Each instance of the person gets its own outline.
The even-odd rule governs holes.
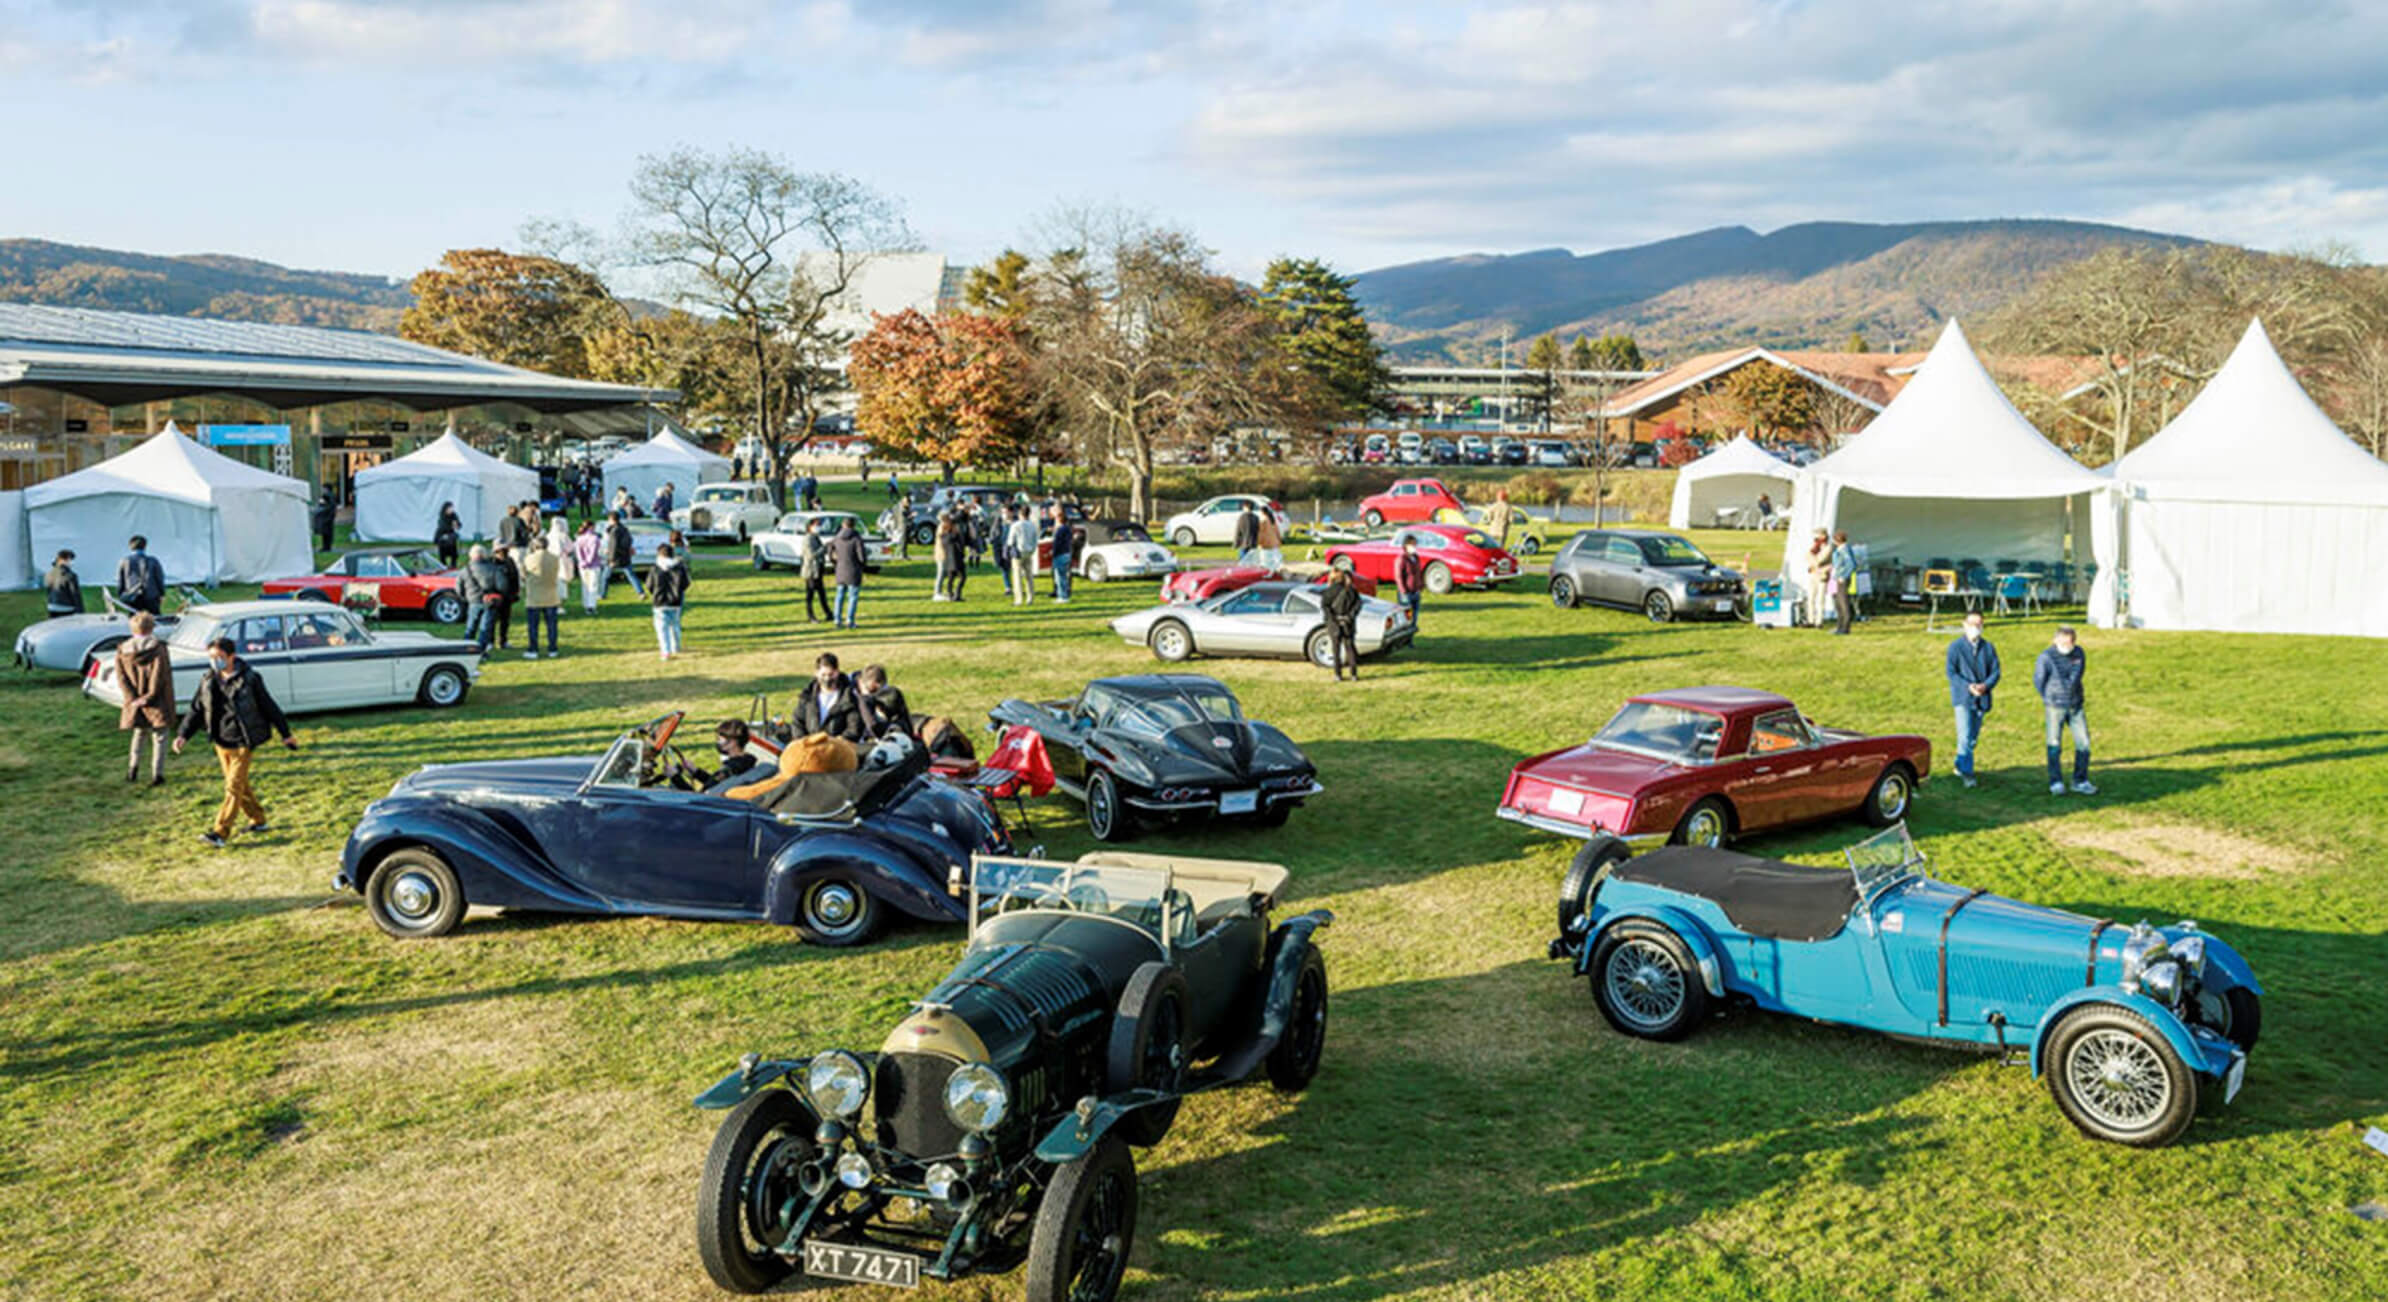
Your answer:
[[[461,518],[452,502],[442,502],[432,536],[442,567],[450,569],[457,568],[461,530]]]
[[[827,541],[819,535],[820,517],[807,518],[804,535],[800,541],[800,575],[804,589],[807,623],[816,622],[825,617],[835,620],[836,614],[826,583]]]
[[[496,539],[496,543],[502,552],[509,552],[525,545],[529,541],[519,502],[505,510],[499,522]]]
[[[821,652],[817,658],[814,678],[800,694],[792,713],[798,735],[825,734],[857,743],[869,740],[865,727],[861,700],[851,680],[841,671],[838,657],[833,652]]]
[[[500,599],[492,607],[496,631],[496,645],[501,649],[510,649],[511,630],[514,611],[522,596],[522,579],[515,549],[501,543],[492,551],[491,560],[498,571],[499,581],[496,589]]]
[[[962,602],[968,570],[968,543],[970,528],[966,515],[959,508],[946,512],[940,523],[938,538],[940,547],[939,582],[946,601]]]
[[[1760,528],[1769,528],[1776,515],[1776,509],[1768,493],[1761,492],[1756,503]]]
[[[748,749],[752,734],[747,723],[738,719],[725,719],[715,727],[715,751],[722,757],[719,769],[708,770],[700,766],[694,767],[694,777],[699,788],[711,788],[729,779],[741,777],[755,768],[760,761]]]
[[[667,481],[655,496],[652,505],[652,515],[659,521],[669,522],[673,513],[675,498],[675,484]]]
[[[1833,609],[1829,603],[1832,559],[1832,547],[1828,530],[1817,528],[1811,541],[1806,568],[1806,603],[1810,623],[1815,627],[1824,627],[1827,617],[1827,611]]]
[[[72,549],[61,549],[55,556],[53,564],[43,577],[46,617],[53,618],[84,613],[85,605],[80,578],[71,565],[77,555]]]
[[[1233,535],[1233,546],[1240,564],[1250,565],[1257,564],[1250,554],[1258,547],[1258,519],[1250,501],[1246,500],[1240,505]]]
[[[1497,489],[1494,503],[1486,510],[1483,521],[1483,527],[1495,540],[1498,545],[1506,550],[1509,540],[1509,535],[1514,523],[1514,511],[1505,488]]]
[[[743,481],[746,477],[746,469],[742,453],[733,455],[731,481]]]
[[[1006,596],[1012,595],[1012,569],[1010,562],[1011,526],[1016,516],[1013,507],[1007,503],[990,516],[990,530],[989,549]]]
[[[1273,574],[1283,569],[1282,536],[1273,510],[1257,512],[1255,556],[1261,568]]]
[[[1329,571],[1327,590],[1321,597],[1321,604],[1330,638],[1331,666],[1337,681],[1342,681],[1348,665],[1351,681],[1357,681],[1356,621],[1362,605],[1361,597],[1348,571],[1337,568]]]
[[[547,635],[547,655],[552,659],[558,655],[559,608],[565,583],[563,555],[550,548],[548,535],[535,536],[520,562],[522,602],[526,612],[526,659],[538,659],[539,631],[544,624]]]
[[[860,588],[863,582],[867,561],[865,545],[852,517],[846,517],[830,542],[829,552],[831,573],[836,588],[833,612],[837,626],[847,628],[856,627]]]
[[[320,492],[311,512],[311,524],[317,540],[316,549],[321,552],[328,552],[333,549],[336,518],[336,505],[328,489]]]
[[[161,564],[146,552],[146,536],[134,535],[129,540],[129,553],[120,560],[116,584],[120,600],[135,610],[148,612],[154,615],[162,614],[164,576]]]
[[[860,484],[867,488],[870,475],[870,467],[867,455],[858,455],[857,462]]]
[[[605,532],[605,545],[607,568],[605,579],[600,585],[600,593],[610,590],[611,578],[617,573],[627,578],[634,590],[643,598],[647,595],[634,563],[634,549],[632,535],[621,513],[617,511],[612,516]]]
[[[1007,550],[1011,575],[1011,594],[1014,605],[1025,606],[1033,603],[1033,572],[1040,533],[1032,508],[1023,506],[1013,511],[1013,518],[1008,530]]]
[[[476,642],[484,654],[489,650],[495,631],[495,608],[502,594],[503,575],[483,545],[475,544],[471,549],[459,581],[459,592],[468,609],[465,637]]]
[[[618,518],[634,518],[640,513],[628,486],[618,486],[611,503],[610,512]]]
[[[572,544],[572,552],[580,583],[584,613],[594,615],[597,611],[607,575],[607,568],[604,562],[603,541],[593,521],[584,521]]]
[[[1424,584],[1425,565],[1418,553],[1416,538],[1412,535],[1406,535],[1402,538],[1400,555],[1396,561],[1394,578],[1400,603],[1407,613],[1412,626],[1417,625]]]
[[[681,646],[683,606],[691,578],[688,566],[682,562],[672,546],[667,543],[659,547],[646,594],[651,604],[660,660],[668,662],[679,653]]]
[[[886,483],[887,491],[891,501],[898,502],[905,500],[901,488],[900,473],[891,469],[888,475]]]
[[[141,611],[130,619],[131,637],[118,645],[115,656],[116,679],[125,699],[120,711],[120,730],[131,733],[125,781],[136,782],[145,739],[150,754],[151,786],[164,785],[162,769],[166,745],[177,724],[171,655],[164,641],[154,636],[157,617]]]
[[[2035,661],[2033,683],[2044,704],[2046,766],[2050,795],[2064,795],[2067,790],[2061,767],[2063,732],[2071,730],[2074,752],[2070,791],[2089,796],[2098,790],[2088,777],[2091,748],[2090,731],[2086,720],[2084,687],[2085,653],[2078,643],[2074,627],[2059,624],[2049,647],[2042,650]]]
[[[1077,548],[1078,534],[1067,517],[1064,507],[1057,502],[1052,509],[1052,529],[1050,553],[1053,587],[1054,604],[1069,604]]]
[[[908,497],[893,495],[894,478],[891,474],[890,483],[891,494],[894,498],[893,513],[893,524],[898,560],[908,560],[912,521],[912,506]]]
[[[867,738],[874,739],[894,735],[912,736],[916,729],[903,692],[888,682],[884,666],[870,663],[855,676],[864,731]]]
[[[172,743],[173,753],[180,754],[189,738],[204,729],[215,749],[223,775],[224,799],[210,831],[201,838],[216,849],[225,847],[238,817],[248,817],[247,833],[270,831],[266,813],[249,780],[254,751],[278,734],[286,749],[299,748],[283,712],[256,671],[238,658],[233,640],[220,636],[209,645],[210,670],[202,675]]]
[[[1829,577],[1836,620],[1834,635],[1846,636],[1850,633],[1853,616],[1853,589],[1855,578],[1855,554],[1845,530],[1835,530],[1830,555]]]
[[[1967,613],[1961,636],[1951,642],[1946,653],[1945,667],[1955,719],[1957,749],[1953,766],[1965,788],[1976,788],[1975,754],[1981,728],[1993,705],[1993,694],[2002,674],[1995,646],[1984,636],[1984,618],[1979,611]]]
[[[821,510],[818,475],[808,469],[802,480],[802,496],[805,509],[815,511]]]

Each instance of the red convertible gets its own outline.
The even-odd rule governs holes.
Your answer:
[[[1460,587],[1493,588],[1520,576],[1518,561],[1482,530],[1469,525],[1425,524],[1402,528],[1390,537],[1328,547],[1324,557],[1328,564],[1382,584],[1392,584],[1403,540],[1415,538],[1425,569],[1425,589],[1440,596]]]
[[[1870,736],[1815,726],[1783,695],[1737,687],[1707,685],[1634,697],[1587,743],[1529,758],[1513,768],[1498,813],[1503,818],[1572,837],[1617,836],[1637,850],[1664,842],[1717,846],[1735,836],[1854,813],[1885,827],[1906,817],[1914,791],[1930,768],[1930,743],[1915,735]]]
[[[321,574],[267,580],[260,588],[261,597],[302,597],[340,604],[351,588],[375,589],[383,614],[421,614],[441,624],[462,624],[466,614],[457,571],[441,566],[435,554],[419,548],[378,548],[345,553]]]
[[[1280,579],[1306,579],[1313,583],[1324,583],[1325,573],[1302,573],[1290,571],[1275,571],[1253,566],[1231,565],[1206,569],[1181,571],[1164,578],[1160,588],[1160,600],[1167,603],[1202,601],[1221,594],[1238,591],[1264,581]],[[1377,593],[1377,583],[1363,576],[1354,575],[1354,586],[1366,597]]]
[[[1398,480],[1387,491],[1364,498],[1358,505],[1362,521],[1371,529],[1388,522],[1429,521],[1434,519],[1438,511],[1448,509],[1464,513],[1464,505],[1454,493],[1437,478]]]

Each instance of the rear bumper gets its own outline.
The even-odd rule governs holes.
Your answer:
[[[1623,835],[1608,832],[1603,829],[1570,822],[1501,805],[1496,812],[1500,818],[1563,836],[1587,840],[1595,836],[1613,835],[1637,853],[1656,848],[1667,842],[1670,834],[1663,832]]]

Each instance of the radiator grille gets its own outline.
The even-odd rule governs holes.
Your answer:
[[[946,1114],[943,1103],[945,1086],[958,1063],[942,1056],[899,1052],[882,1055],[873,1089],[878,1143],[911,1157],[923,1159],[949,1155],[958,1150],[962,1134]]]

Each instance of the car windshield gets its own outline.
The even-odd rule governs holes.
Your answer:
[[[1242,717],[1237,700],[1221,686],[1184,687],[1174,694],[1118,698],[1105,725],[1133,733],[1158,737],[1182,727],[1199,724],[1240,721]]]
[[[1709,564],[1709,559],[1699,549],[1684,539],[1672,536],[1656,536],[1639,539],[1639,546],[1648,563],[1655,566],[1694,566]]]
[[[1109,531],[1111,540],[1115,542],[1151,542],[1151,537],[1142,526],[1130,523],[1112,525]]]
[[[1135,926],[1158,939],[1164,935],[1164,904],[1171,898],[1171,875],[1163,869],[973,856],[971,880],[973,931],[984,919],[1019,911],[1061,911],[1111,917]]]
[[[745,490],[737,487],[710,487],[699,490],[694,500],[701,503],[742,501],[746,496]]]
[[[1921,875],[1924,856],[1914,844],[1905,824],[1901,822],[1845,849],[1844,856],[1852,871],[1859,898],[1864,901],[1881,889],[1911,875]]]
[[[445,568],[433,553],[418,550],[391,554],[391,558],[402,573],[412,576],[442,572]]]
[[[623,734],[600,760],[589,779],[590,785],[636,787],[639,783],[644,744],[636,734]]]
[[[1706,763],[1714,758],[1723,729],[1723,721],[1715,715],[1674,705],[1645,702],[1629,702],[1590,740],[1593,745],[1684,763]]]
[[[185,614],[176,624],[167,640],[170,646],[188,651],[204,653],[210,643],[220,636],[222,627],[219,621],[211,617]]]

